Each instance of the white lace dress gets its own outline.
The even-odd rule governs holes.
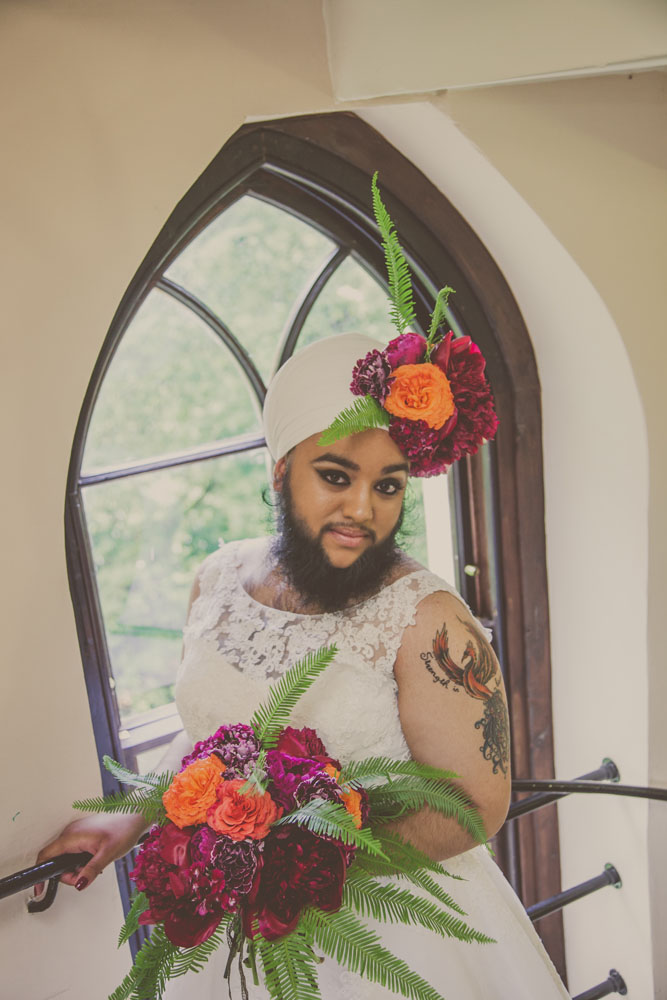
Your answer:
[[[402,577],[373,598],[344,611],[313,616],[280,611],[257,603],[242,587],[238,572],[242,560],[258,542],[228,543],[206,560],[200,574],[200,595],[193,605],[185,633],[184,656],[176,687],[176,701],[185,727],[193,742],[208,736],[223,723],[248,722],[257,704],[265,698],[268,686],[290,665],[314,649],[335,642],[339,651],[335,660],[298,703],[290,724],[315,728],[331,754],[343,761],[381,754],[404,759],[410,756],[399,723],[393,666],[404,629],[414,621],[418,602],[435,591],[457,592],[435,575],[424,569]],[[494,944],[465,943],[442,938],[422,929],[382,924],[381,933],[387,947],[402,958],[449,1000],[551,1000],[568,996],[515,894],[483,846],[446,861],[446,868],[464,881],[447,880],[447,888],[466,912],[470,925],[496,939]],[[395,995],[327,961],[317,969],[323,1000],[387,1000]],[[223,980],[224,958],[220,950],[200,973],[175,980],[166,991],[168,1000],[224,1000],[228,984]],[[264,1000],[267,993],[248,984],[252,1000]]]

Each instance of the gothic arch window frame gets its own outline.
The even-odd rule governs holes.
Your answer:
[[[97,395],[115,350],[133,315],[154,286],[178,296],[163,274],[186,245],[225,207],[249,191],[323,229],[379,276],[384,274],[382,251],[370,210],[369,179],[379,165],[382,191],[414,270],[418,319],[425,326],[436,289],[446,283],[456,288],[455,311],[483,350],[501,421],[496,442],[450,473],[457,520],[459,587],[475,613],[494,626],[508,690],[513,735],[512,768],[519,775],[553,775],[553,747],[539,380],[530,337],[510,289],[484,245],[448,200],[416,167],[367,124],[350,112],[250,123],[234,134],[175,208],[144,259],[118,307],[92,375],[79,418],[69,468],[65,514],[68,572],[98,752],[119,755],[118,721],[110,691],[108,657],[88,538],[83,517],[81,467],[87,431]],[[497,849],[505,870],[527,906],[560,890],[558,834],[551,808],[511,824]],[[289,320],[281,350],[282,358],[291,352],[310,300],[342,258],[335,254]],[[562,921],[558,914],[542,923],[541,933],[562,973],[564,967]],[[104,791],[114,790],[114,781],[103,771]]]

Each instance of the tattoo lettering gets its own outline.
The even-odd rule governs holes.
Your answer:
[[[434,682],[452,690],[457,693],[462,689],[470,696],[484,703],[483,715],[475,724],[475,729],[481,729],[484,740],[480,750],[484,758],[492,763],[494,775],[499,770],[504,774],[508,774],[509,752],[509,734],[508,717],[497,674],[496,664],[489,644],[469,622],[459,619],[470,634],[460,664],[455,661],[450,654],[447,628],[444,624],[433,640],[432,652],[421,653],[421,657]],[[440,670],[434,669],[433,661]]]

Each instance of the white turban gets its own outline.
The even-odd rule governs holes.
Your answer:
[[[350,391],[353,369],[357,362],[373,349],[383,350],[386,345],[365,335],[350,333],[330,337],[316,342],[297,352],[277,372],[269,385],[263,409],[264,430],[268,448],[275,462],[292,448],[315,433],[324,431],[339,413],[360,398]]]

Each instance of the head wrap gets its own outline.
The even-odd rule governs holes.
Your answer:
[[[266,443],[275,462],[296,445],[317,432],[323,432],[341,411],[355,402],[350,386],[353,369],[357,362],[372,350],[383,350],[385,345],[365,335],[350,333],[333,336],[316,342],[297,352],[277,372],[270,383],[264,403],[263,418]]]

